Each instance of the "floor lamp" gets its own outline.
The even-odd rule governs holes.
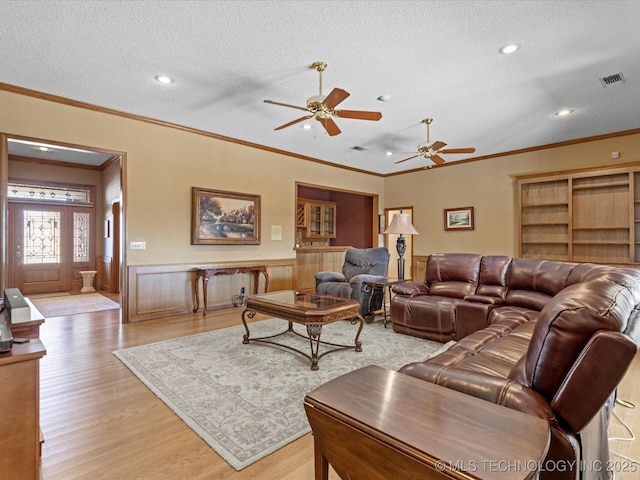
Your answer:
[[[398,280],[404,280],[404,271],[405,261],[403,257],[406,250],[406,241],[404,235],[417,235],[419,234],[415,229],[412,224],[408,214],[403,214],[401,209],[399,214],[394,214],[392,221],[388,228],[382,233],[387,234],[399,234],[396,244],[396,249],[399,256],[398,261]]]

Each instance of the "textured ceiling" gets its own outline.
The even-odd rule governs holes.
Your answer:
[[[418,145],[426,142],[425,117],[433,117],[429,139],[443,141],[451,148],[476,147],[474,155],[444,155],[448,163],[520,149],[640,128],[640,54],[640,1],[240,1],[4,1],[0,3],[0,82],[172,123],[381,175],[431,166],[431,161],[420,157],[400,164],[393,163],[416,153]],[[305,114],[299,110],[263,103],[267,99],[303,107],[307,98],[318,93],[318,73],[309,66],[319,59],[329,64],[323,75],[323,94],[338,86],[351,94],[338,108],[383,112],[379,122],[337,118],[342,134],[330,138],[315,120],[307,131],[298,124],[279,131],[273,129]],[[604,88],[599,78],[622,72],[626,82]],[[511,56],[499,55],[498,48],[516,41],[522,48]],[[175,83],[165,86],[153,81],[159,73],[175,78]],[[573,108],[574,115],[560,118],[553,113],[562,108]]]

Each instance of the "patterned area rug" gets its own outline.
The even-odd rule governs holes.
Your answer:
[[[84,293],[86,294],[67,295],[48,297],[29,297],[34,306],[39,310],[42,315],[46,318],[105,310],[116,309],[120,308],[119,304],[98,293]]]
[[[348,350],[333,352],[319,359],[319,371],[310,371],[310,360],[299,354],[268,345],[254,343],[246,345],[242,344],[244,329],[243,325],[113,352],[117,357],[149,388],[236,470],[240,470],[309,432],[310,427],[302,404],[306,394],[326,381],[363,366],[374,364],[396,370],[406,363],[425,359],[447,349],[453,342],[446,345],[395,333],[380,322],[365,325],[360,336],[363,352]],[[323,327],[322,340],[342,344],[352,344],[358,327],[345,320]],[[251,337],[270,335],[286,330],[287,323],[279,319],[270,319],[250,324]],[[308,340],[289,334],[274,339],[307,352],[309,348]],[[294,324],[294,330],[304,334],[304,327]]]

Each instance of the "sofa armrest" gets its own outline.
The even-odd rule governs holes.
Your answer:
[[[337,272],[325,271],[320,272],[313,273],[316,280],[316,284],[326,282],[346,282],[345,276],[341,273]]]
[[[360,287],[366,282],[379,283],[383,283],[387,280],[385,276],[374,275],[368,274],[359,274],[352,277],[349,281],[356,289],[355,285],[359,285]]]
[[[392,287],[392,291],[396,294],[408,296],[424,295],[428,295],[429,291],[428,287],[425,283],[419,282],[413,282],[410,281],[397,284]]]
[[[503,406],[544,419],[555,424],[555,415],[548,403],[540,394],[511,379],[494,376],[475,371],[435,364],[431,364],[427,361],[407,364],[398,371],[402,373],[424,379],[434,378],[434,369],[439,370],[435,376],[436,384]]]
[[[575,362],[567,376],[550,403],[560,419],[573,431],[581,431],[597,413],[617,387],[637,353],[637,347],[631,338],[620,332],[606,331],[595,332]]]
[[[476,303],[495,305],[502,305],[506,303],[504,299],[500,297],[491,296],[485,295],[468,295],[464,297],[465,301]]]

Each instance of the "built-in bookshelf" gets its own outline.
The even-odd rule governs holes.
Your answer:
[[[517,177],[519,222],[519,256],[526,258],[621,264],[640,264],[640,164],[555,173],[543,175]]]

